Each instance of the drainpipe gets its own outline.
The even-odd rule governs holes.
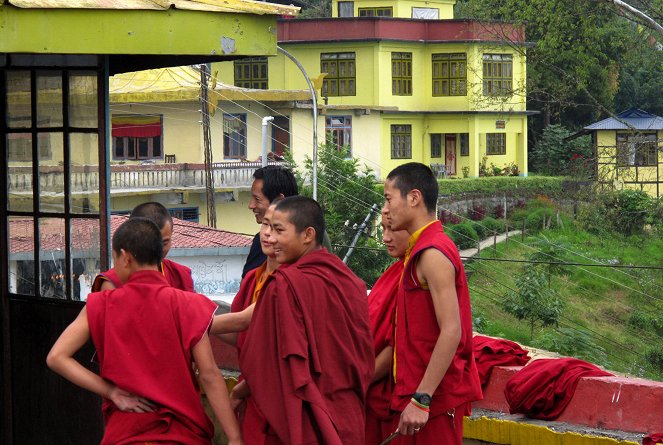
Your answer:
[[[268,146],[271,138],[270,138],[268,133],[269,123],[274,120],[274,116],[265,116],[262,120],[262,167],[268,166],[267,165]]]
[[[313,166],[312,179],[312,198],[317,201],[318,165],[318,149],[317,126],[318,109],[317,104],[317,96],[311,80],[301,63],[292,55],[290,53],[279,46],[277,46],[277,50],[284,54],[287,57],[299,68],[306,80],[311,94],[313,113],[313,147],[312,168]]]

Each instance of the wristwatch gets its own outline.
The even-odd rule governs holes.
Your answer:
[[[424,406],[429,407],[431,403],[432,399],[430,395],[429,394],[416,392],[412,397],[416,402]]]

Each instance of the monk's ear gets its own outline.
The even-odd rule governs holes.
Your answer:
[[[420,190],[416,189],[413,189],[408,192],[408,202],[412,207],[416,207],[419,203],[423,202],[423,196]]]
[[[307,227],[304,231],[304,243],[307,244],[311,243],[315,244],[316,242],[316,230],[312,227]]]

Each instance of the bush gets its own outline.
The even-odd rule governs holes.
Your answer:
[[[476,232],[478,236],[478,239],[482,240],[483,239],[487,237],[488,231],[487,227],[483,224],[483,221],[472,221],[474,222],[470,223],[472,227]]]
[[[572,221],[567,215],[560,213],[560,217],[558,221],[556,208],[549,207],[545,208],[541,208],[529,213],[525,220],[525,227],[528,232],[537,232],[544,229],[544,214],[545,216],[545,229],[552,229],[571,225]]]
[[[509,177],[501,176],[496,177],[487,177],[460,179],[442,179],[438,180],[440,196],[453,196],[470,194],[477,197],[491,197],[495,196],[499,193],[506,193],[511,196],[516,195],[533,196],[539,194],[543,195],[554,196],[562,194],[567,187],[576,183],[570,182],[568,178],[560,177],[551,177],[531,176],[527,177],[513,176]]]
[[[468,212],[469,218],[474,221],[479,221],[485,218],[486,214],[486,208],[484,204],[480,202],[473,202],[472,207]]]
[[[649,213],[653,205],[653,201],[646,192],[638,190],[622,190],[607,196],[604,204],[607,211],[607,219],[612,225],[615,231],[624,235],[630,235],[642,233],[646,221]]]
[[[454,242],[459,250],[475,247],[479,238],[478,234],[471,224],[467,222],[451,226],[447,226],[447,230],[445,232]]]
[[[656,347],[658,348],[653,348],[649,350],[645,353],[645,359],[651,368],[657,372],[663,373],[663,347]]]
[[[600,235],[606,232],[610,225],[606,223],[605,216],[605,209],[601,203],[592,203],[579,206],[576,215],[576,223],[579,228],[583,230],[596,235]]]
[[[492,215],[496,218],[501,219],[499,218],[504,218],[505,214],[504,208],[503,204],[498,204],[494,206],[492,213]]]
[[[444,209],[440,211],[439,218],[438,218],[444,225],[453,224],[458,224],[462,221],[459,215],[455,214],[448,210]]]
[[[488,234],[491,235],[495,233],[503,233],[505,230],[505,226],[504,221],[500,220],[491,217],[487,217],[481,222],[486,229]]]

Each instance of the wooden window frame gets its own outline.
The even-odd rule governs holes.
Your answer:
[[[438,133],[431,133],[430,136],[431,149],[430,154],[431,159],[435,159],[442,158],[442,135],[444,134]],[[436,144],[434,143],[434,139],[438,139],[437,144],[437,151],[433,151]]]
[[[486,155],[506,155],[506,133],[486,133]]]
[[[460,133],[459,136],[459,146],[460,156],[469,156],[469,133]]]
[[[236,60],[233,63],[234,79],[234,85],[238,87],[252,89],[268,89],[268,61],[267,57],[252,57]]]
[[[616,165],[620,167],[652,167],[658,164],[657,132],[625,133],[619,131],[616,135]]]
[[[354,17],[354,1],[339,1],[337,4],[337,16],[340,18],[347,18]],[[349,4],[351,11],[352,15],[343,15],[341,12],[341,7],[344,6],[348,6]]]
[[[343,52],[341,53],[321,53],[320,57],[321,67],[321,73],[327,73],[323,81],[322,96],[329,97],[356,96],[356,52]]]
[[[466,53],[438,53],[432,55],[432,97],[459,96],[467,96],[467,57]]]
[[[393,124],[390,126],[391,142],[391,159],[412,159],[412,124]]]
[[[366,7],[362,8],[358,8],[358,17],[393,17],[393,7]]]
[[[224,159],[246,159],[247,155],[247,131],[248,129],[246,120],[248,116],[244,113],[223,113],[223,149]],[[232,120],[234,122],[238,121],[241,123],[240,127],[239,137],[239,141],[231,137],[231,133],[225,130],[230,128],[226,123]],[[235,146],[239,147],[236,153]]]
[[[488,96],[509,96],[513,94],[513,56],[510,54],[483,54],[483,95]]]
[[[332,143],[336,145],[336,149],[340,152],[343,147],[348,146],[348,157],[352,156],[352,116],[333,115],[335,116],[327,116],[325,119],[325,131],[327,138],[327,143]],[[343,123],[339,125],[333,123],[333,119],[342,119]],[[348,140],[347,144],[343,141]]]
[[[412,96],[412,52],[391,52],[392,72],[392,95],[399,96]]]

